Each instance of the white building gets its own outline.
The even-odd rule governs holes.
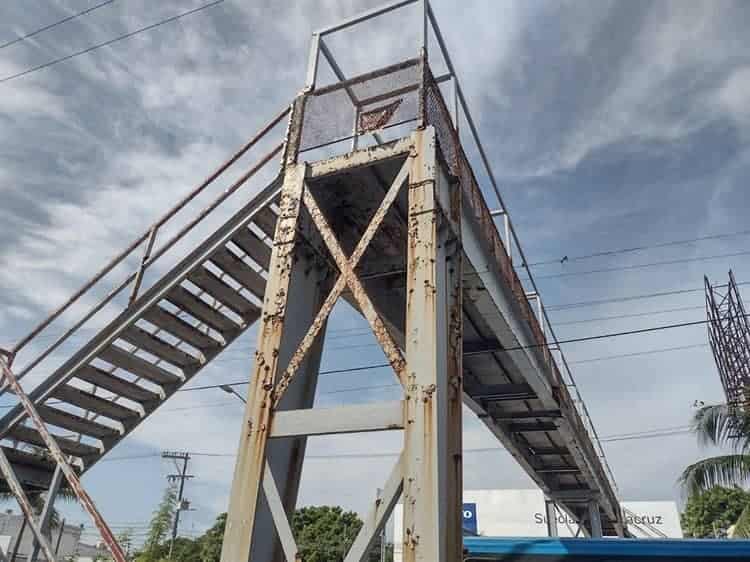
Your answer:
[[[90,562],[99,554],[106,552],[94,546],[85,544],[80,541],[82,530],[81,526],[65,524],[62,528],[53,529],[51,535],[51,546],[57,553],[60,560],[73,560],[77,562]],[[0,514],[0,550],[9,557],[15,547],[21,527],[24,527],[20,543],[17,549],[16,562],[27,562],[30,558],[33,551],[33,533],[28,525],[23,526],[23,517],[19,514],[15,514],[10,510]],[[45,559],[40,553],[39,560]]]
[[[548,535],[545,506],[545,498],[541,490],[531,489],[527,490],[465,490],[463,495],[465,527],[475,528],[478,535],[500,537],[543,537]],[[639,538],[683,538],[676,502],[671,501],[637,502],[623,501],[622,505],[630,533]],[[394,562],[401,562],[402,528],[403,515],[402,504],[397,504],[393,513]],[[560,537],[574,537],[578,529],[577,523],[561,510],[558,514],[558,533]]]

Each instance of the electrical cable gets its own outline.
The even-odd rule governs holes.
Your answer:
[[[740,252],[730,253],[671,260],[667,260],[647,263],[605,268],[583,271],[565,272],[550,274],[535,275],[533,279],[540,280],[558,278],[572,277],[615,272],[645,269],[667,265],[673,265],[686,263],[707,261],[717,259],[730,258],[750,255],[750,251],[744,251]]]
[[[579,308],[604,304],[618,303],[667,296],[700,292],[705,292],[705,287],[691,289],[677,289],[665,291],[641,294],[622,297],[617,297],[584,301],[554,305],[545,305],[545,309],[548,311],[566,310],[574,308]],[[747,280],[746,282],[737,283],[738,287],[750,284]]]
[[[41,33],[92,12],[100,8],[113,3],[116,0],[107,0],[50,24],[37,29],[31,32],[27,33],[7,42],[0,44],[0,49],[3,49],[17,43],[28,39]]]
[[[580,360],[568,361],[568,364],[583,364],[617,359],[634,357],[657,354],[668,352],[708,347],[708,343],[702,343],[696,344],[662,348],[637,352],[604,356]]]
[[[692,310],[701,310],[705,308],[705,306],[691,306],[689,307],[678,307],[667,309],[663,309],[645,312],[606,316],[574,320],[570,321],[556,322],[552,323],[555,327],[560,326],[605,321],[617,319],[631,318],[649,316],[674,312]]]
[[[579,261],[599,257],[603,257],[627,253],[639,252],[647,250],[679,245],[683,245],[703,241],[750,235],[750,229],[741,231],[711,235],[689,239],[673,241],[621,249],[602,251],[584,255],[571,257],[565,256],[559,259],[554,259],[544,260],[528,264],[531,267],[549,264],[559,264],[565,262]]]
[[[140,28],[95,45],[89,47],[30,68],[11,75],[0,78],[0,83],[4,83],[41,70],[74,58],[91,52],[100,48],[111,45],[115,43],[141,33],[175,21],[198,12],[215,6],[224,2],[224,0],[215,0],[211,2]]]
[[[624,434],[616,434],[602,437],[599,441],[603,443],[645,439],[678,435],[691,433],[692,429],[687,426],[678,426],[674,427],[659,428]],[[351,452],[349,453],[314,454],[306,455],[304,459],[379,458],[390,458],[398,456],[400,452],[365,453]],[[125,455],[117,457],[104,458],[99,462],[109,462],[133,460],[148,458],[161,458],[160,452],[136,455]],[[201,452],[189,451],[191,456],[211,458],[221,458],[236,457],[236,453]],[[481,448],[467,448],[462,451],[465,453],[504,452],[507,450],[499,447],[483,447]]]

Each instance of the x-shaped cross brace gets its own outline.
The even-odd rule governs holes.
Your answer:
[[[274,408],[278,406],[285,392],[319,333],[343,290],[348,286],[362,313],[370,325],[388,360],[403,386],[406,380],[405,371],[405,360],[403,355],[390,334],[355,272],[357,266],[408,177],[412,157],[408,156],[360,240],[348,259],[344,253],[333,232],[308,187],[304,189],[303,202],[340,271],[340,275],[295,352],[275,388]]]

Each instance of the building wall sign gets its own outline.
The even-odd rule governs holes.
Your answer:
[[[547,537],[547,525],[544,494],[539,490],[464,490],[463,515],[464,529],[482,536],[505,537]],[[633,502],[623,501],[622,505],[629,530],[636,538],[683,538],[677,507],[674,501]],[[394,540],[394,562],[401,562],[402,522],[402,505],[398,504],[394,509],[392,533]],[[575,537],[578,530],[578,523],[565,512],[559,510],[557,517],[559,537]]]

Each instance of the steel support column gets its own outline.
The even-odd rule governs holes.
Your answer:
[[[598,502],[594,501],[590,501],[588,504],[588,512],[589,510],[588,518],[590,522],[590,534],[591,538],[600,538],[603,536],[601,519]]]
[[[547,532],[549,537],[558,537],[557,510],[554,501],[547,499],[545,501]]]
[[[54,504],[62,482],[64,475],[60,467],[57,466],[53,475],[51,483],[46,495],[45,502],[39,518],[41,531],[51,541],[51,532],[50,525],[52,514],[54,510]],[[37,562],[41,547],[40,543],[35,539],[31,558],[31,562]]]
[[[262,478],[265,468],[275,384],[281,358],[279,356],[288,311],[290,286],[294,266],[297,237],[297,224],[301,205],[306,166],[301,164],[286,165],[281,201],[281,212],[277,227],[269,269],[270,275],[265,296],[255,356],[255,362],[249,388],[231,491],[226,527],[221,557],[221,562],[241,562],[249,559],[258,510]]]
[[[404,525],[403,542],[404,562],[454,562],[461,559],[462,549],[461,498],[462,492],[461,423],[462,386],[461,377],[462,338],[461,333],[461,266],[460,247],[448,216],[458,218],[457,209],[441,209],[441,204],[450,203],[451,198],[441,198],[439,192],[434,129],[430,127],[414,133],[416,155],[413,160],[409,191],[407,258],[406,345],[407,375],[406,393],[407,405],[407,422],[404,434]]]

